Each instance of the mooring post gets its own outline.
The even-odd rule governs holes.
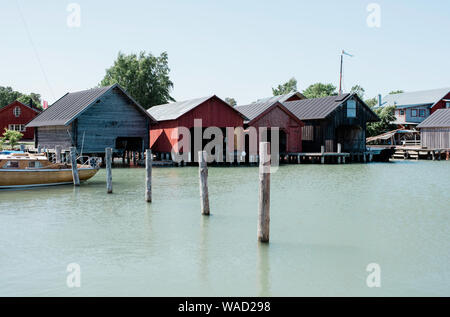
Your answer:
[[[78,172],[77,163],[77,159],[76,148],[74,147],[70,147],[71,162],[72,170],[73,182],[74,186],[80,186],[79,174]]]
[[[271,164],[270,157],[270,142],[260,142],[259,149],[259,155],[260,159],[259,166],[259,191],[258,226],[257,235],[258,241],[263,242],[269,242],[270,222],[270,168]]]
[[[325,155],[324,157],[325,150],[325,146],[322,145],[321,148],[321,164],[324,164],[325,162]]]
[[[146,175],[145,188],[145,198],[147,202],[151,202],[152,200],[152,153],[151,149],[146,149],[145,156]]]
[[[342,148],[341,143],[338,143],[337,146],[337,151],[339,155],[342,151]],[[341,159],[342,159],[340,155],[338,157],[338,164],[341,164]]]
[[[38,145],[37,150],[38,154],[40,154],[42,150],[41,145]]]
[[[61,163],[61,145],[56,145],[55,147],[56,163]]]
[[[108,194],[113,192],[112,179],[112,148],[106,148],[105,150],[105,154],[106,172],[107,192]]]
[[[431,152],[433,162],[435,159],[435,151],[433,150]]]
[[[209,199],[208,190],[208,184],[207,180],[208,176],[207,159],[207,155],[206,151],[199,151],[198,153],[199,169],[200,193],[201,201],[201,211],[202,215],[209,215],[210,213]]]

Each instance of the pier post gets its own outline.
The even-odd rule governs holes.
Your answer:
[[[270,142],[260,142],[259,151],[260,151],[259,176],[259,198],[258,221],[258,226],[257,235],[258,241],[263,242],[269,242],[270,222],[270,168],[271,164],[270,157]]]
[[[76,148],[74,147],[70,147],[70,151],[71,161],[72,170],[73,182],[74,186],[80,186],[79,174],[78,172],[77,163],[77,159]]]
[[[152,200],[152,153],[151,149],[146,149],[145,156],[146,175],[145,188],[145,196],[146,202],[151,202]]]
[[[112,148],[106,148],[105,151],[106,171],[107,192],[109,194],[113,192],[112,179]]]
[[[38,145],[37,150],[38,154],[40,154],[42,150],[41,145]]]
[[[199,151],[198,153],[199,169],[199,178],[201,205],[201,211],[202,215],[210,215],[209,197],[208,192],[208,184],[207,180],[208,176],[207,159],[207,155],[206,151]]]
[[[433,162],[435,159],[435,154],[434,150],[431,151],[432,158]]]
[[[55,147],[56,163],[61,163],[61,145],[56,145]]]
[[[342,152],[342,148],[341,143],[338,143],[337,146],[337,153],[341,154],[340,153]],[[341,164],[341,161],[342,159],[340,155],[338,157],[338,164]]]
[[[324,164],[325,162],[325,155],[324,157],[325,150],[325,146],[322,145],[321,148],[321,164]]]

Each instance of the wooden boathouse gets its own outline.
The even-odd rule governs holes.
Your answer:
[[[116,156],[121,155],[126,152],[134,152],[143,153],[144,149],[149,148],[149,127],[157,121],[117,84],[110,86],[90,89],[66,94],[30,122],[26,127],[35,129],[35,147],[53,149],[57,146],[61,147],[63,151],[67,151],[72,146],[76,147],[78,153],[103,156],[106,148],[112,148]]]
[[[170,159],[171,152],[180,153],[188,149],[178,148],[179,137],[178,130],[180,126],[189,129],[191,137],[191,144],[194,144],[193,140],[194,136],[194,129],[199,127],[194,120],[201,120],[201,133],[208,127],[220,127],[225,137],[225,128],[230,127],[243,127],[244,122],[247,118],[233,107],[218,97],[214,95],[205,97],[155,106],[148,109],[148,113],[159,122],[151,128],[150,135],[150,146],[152,150],[159,158],[166,159]],[[191,162],[195,161],[195,154],[193,150],[189,149]],[[204,147],[208,140],[203,140],[202,148]],[[226,140],[224,136],[224,149]]]
[[[298,153],[302,151],[302,128],[304,124],[301,120],[290,111],[280,102],[275,100],[274,98],[267,101],[261,101],[246,105],[236,107],[236,109],[245,115],[249,120],[245,122],[244,128],[253,127],[257,129],[264,127],[271,128],[275,127],[279,128],[279,151],[280,155],[285,155],[293,152]],[[270,142],[270,129],[268,129],[267,137]],[[258,146],[260,141],[259,139],[259,132],[258,135]],[[248,148],[248,139],[245,144]],[[249,153],[249,152],[246,148],[246,152]]]
[[[302,155],[313,157],[322,157],[335,154],[345,153],[355,160],[365,161],[367,156],[371,154],[367,152],[366,145],[366,126],[368,122],[374,122],[379,121],[378,116],[355,94],[343,94],[343,95],[284,102],[282,104],[300,120],[304,123],[302,130]]]
[[[447,154],[450,149],[450,108],[436,110],[430,117],[429,117],[417,126],[420,130],[421,138],[421,147],[434,150],[441,150],[446,151]]]
[[[15,101],[10,104],[0,109],[0,137],[6,129],[18,131],[22,133],[24,140],[34,140],[34,128],[26,128],[26,124],[36,117],[41,111],[30,104],[30,106],[24,104],[18,101]]]

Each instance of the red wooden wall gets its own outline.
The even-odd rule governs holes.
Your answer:
[[[430,111],[431,112],[430,114],[434,113],[436,110],[445,108],[446,104],[447,103],[443,100],[446,99],[450,99],[450,91],[448,94],[433,106]]]
[[[5,107],[0,110],[0,135],[2,135],[6,127],[6,130],[10,124],[19,124],[25,125],[31,121],[35,117],[39,114],[39,111],[23,104],[15,100],[14,102]],[[26,128],[25,132],[20,132],[24,134],[23,139],[34,139],[34,128]],[[17,118],[14,114],[14,110],[17,106],[21,109],[20,114]]]
[[[172,148],[176,149],[176,145],[178,141],[178,137],[172,138],[172,132],[176,137],[178,134],[178,127],[185,127],[188,129],[194,128],[194,119],[202,119],[202,128],[211,127],[217,127],[221,128],[232,127],[243,127],[243,117],[235,110],[219,98],[214,96],[180,117],[176,120],[162,121],[152,127],[150,131],[150,146],[153,152],[171,152]]]

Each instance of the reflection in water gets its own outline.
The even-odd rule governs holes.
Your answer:
[[[257,270],[258,274],[257,278],[258,284],[258,296],[264,297],[271,296],[270,273],[270,245],[267,243],[258,243],[257,252],[258,252],[257,263]]]
[[[209,272],[208,268],[210,264],[208,262],[208,246],[210,235],[210,216],[206,216],[202,215],[200,217],[200,244],[198,249],[199,251],[199,264],[200,262],[199,268],[198,275],[199,273],[199,278],[205,289],[210,289]]]

